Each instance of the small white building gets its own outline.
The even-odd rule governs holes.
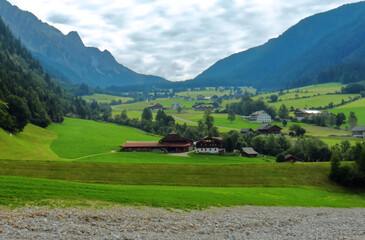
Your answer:
[[[180,103],[176,103],[172,104],[172,105],[171,109],[174,110],[178,110],[180,108],[181,110],[182,107]]]
[[[272,121],[271,116],[264,111],[263,110],[261,111],[257,111],[253,113],[249,116],[249,119],[250,123],[268,123]]]

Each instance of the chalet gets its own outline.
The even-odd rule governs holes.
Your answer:
[[[288,162],[293,162],[291,163],[299,162],[303,162],[303,160],[297,157],[290,154],[286,154],[288,155],[285,155],[285,161]]]
[[[176,132],[172,132],[157,142],[142,142],[128,141],[121,146],[122,147],[121,151],[128,152],[156,152],[173,153],[188,152],[194,150],[194,144],[193,140],[179,136]]]
[[[355,127],[351,130],[352,132],[353,137],[361,138],[365,138],[365,126],[357,126]]]
[[[174,110],[178,110],[180,108],[181,109],[182,108],[181,104],[177,103],[173,103],[175,104],[172,104],[171,109]]]
[[[242,128],[240,131],[241,135],[248,135],[254,133],[253,129],[249,128]]]
[[[168,108],[164,106],[160,105],[162,104],[157,103],[155,104],[153,104],[147,108],[151,109],[149,110],[167,110]]]
[[[281,134],[281,132],[282,128],[276,125],[267,124],[263,124],[261,125],[254,131],[259,133],[262,134]]]
[[[269,115],[264,111],[257,111],[253,113],[249,116],[249,121],[252,123],[267,123],[272,121],[270,120],[272,120],[270,115]]]
[[[195,98],[199,101],[200,100],[206,100],[205,97],[206,96],[200,95],[199,95]]]
[[[251,147],[243,147],[240,152],[242,156],[247,157],[257,157],[258,155],[258,153]]]
[[[199,105],[193,108],[195,109],[193,110],[198,111],[215,111],[216,109],[216,107],[212,106],[203,105]]]
[[[310,118],[318,114],[321,114],[321,111],[317,110],[298,109],[294,112],[296,118],[299,120],[302,120],[304,118]]]
[[[225,151],[224,143],[221,137],[206,137],[196,142],[196,153],[207,153],[211,154],[224,153]]]

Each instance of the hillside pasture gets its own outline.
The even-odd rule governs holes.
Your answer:
[[[82,96],[83,99],[89,102],[90,102],[91,99],[96,99],[101,103],[109,103],[113,100],[117,101],[121,100],[123,104],[124,102],[135,100],[133,98],[127,97],[123,97],[110,95],[102,94],[94,94],[92,95]]]
[[[49,126],[48,129],[55,132],[57,134],[58,138],[53,141],[51,145],[52,150],[59,156],[63,158],[75,158],[90,155],[104,153],[119,150],[121,145],[126,141],[157,141],[162,137],[151,134],[148,134],[137,129],[110,123],[104,123],[87,120],[65,118],[65,121],[61,124],[54,124]]]
[[[347,118],[347,120],[351,111],[354,112],[358,120],[358,125],[365,125],[365,98],[361,98],[361,99],[338,107],[330,110],[328,111],[336,114],[337,114],[341,112],[345,114]]]

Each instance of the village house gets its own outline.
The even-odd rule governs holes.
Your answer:
[[[243,157],[257,157],[258,155],[258,153],[251,147],[243,147],[240,152]]]
[[[351,130],[352,132],[353,137],[360,138],[365,138],[365,126],[357,126],[355,127]]]
[[[303,160],[297,157],[290,154],[286,154],[288,155],[285,155],[285,161],[288,162],[294,163],[299,162],[303,162]]]
[[[181,110],[182,107],[180,103],[174,103],[173,105],[172,103],[171,109],[174,110],[178,110],[180,108]]]
[[[255,131],[261,134],[267,134],[265,135],[272,134],[281,134],[281,132],[282,128],[276,125],[267,124],[263,124],[259,126]]]
[[[154,152],[175,153],[188,152],[194,150],[194,144],[193,140],[183,137],[182,137],[173,131],[165,137],[160,140],[161,141],[155,142],[127,141],[120,147],[122,147],[121,151],[126,152]]]
[[[199,101],[200,100],[206,100],[205,97],[206,96],[200,95],[199,95],[195,98]]]
[[[249,128],[242,128],[240,131],[241,135],[248,135],[254,133],[253,129]]]
[[[310,118],[318,114],[321,114],[321,111],[317,110],[298,109],[294,112],[296,118],[299,120],[302,120],[304,118]]]
[[[160,105],[162,104],[157,103],[155,104],[153,104],[147,108],[151,109],[149,110],[167,110],[168,108],[164,106]]]
[[[263,111],[257,111],[253,113],[249,116],[249,119],[250,123],[267,123],[272,121],[271,116],[266,113],[266,112],[262,110]]]
[[[221,137],[206,137],[196,142],[195,147],[196,145],[196,153],[206,153],[213,154],[224,153],[225,151],[224,143]]]
[[[216,109],[216,107],[212,106],[203,105],[199,105],[193,108],[195,109],[193,110],[198,111],[215,111]]]

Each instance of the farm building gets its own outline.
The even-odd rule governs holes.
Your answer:
[[[173,153],[188,152],[194,150],[194,144],[193,140],[186,138],[182,137],[174,132],[172,132],[157,142],[142,142],[128,141],[122,145],[122,151],[127,152],[158,152]]]
[[[355,127],[351,130],[352,132],[353,137],[361,138],[365,138],[365,126],[357,126]]]
[[[258,153],[251,147],[243,147],[240,152],[242,156],[247,157],[257,157],[258,155]]]
[[[296,118],[299,120],[302,120],[304,118],[310,118],[318,114],[321,114],[321,111],[317,110],[298,109],[294,112]]]
[[[281,134],[281,132],[282,128],[276,125],[267,124],[263,124],[259,126],[255,131],[260,133],[261,134]]]
[[[195,109],[193,110],[198,111],[215,111],[216,109],[217,108],[213,106],[199,105],[193,108]]]
[[[178,110],[180,108],[181,109],[182,108],[181,104],[177,103],[176,103],[172,104],[172,105],[171,109],[174,110]]]
[[[153,104],[147,108],[151,109],[149,110],[164,110],[169,109],[167,107],[160,105],[162,104],[157,103],[155,104]]]
[[[221,137],[206,137],[196,142],[196,153],[209,153],[211,154],[224,153],[225,151],[224,143]]]
[[[257,111],[253,113],[249,116],[249,119],[250,123],[267,123],[272,121],[270,120],[272,120],[270,115],[269,115],[264,111]]]
[[[198,100],[206,100],[205,97],[206,96],[200,95],[199,95],[195,98]]]
[[[240,131],[241,135],[248,135],[254,133],[253,129],[249,128],[242,128]]]
[[[303,160],[297,157],[290,154],[286,154],[288,155],[285,155],[285,161],[288,162],[293,162],[291,163],[299,162],[303,162]]]

